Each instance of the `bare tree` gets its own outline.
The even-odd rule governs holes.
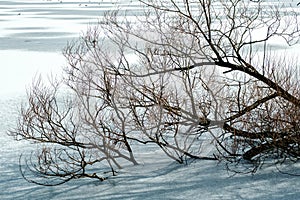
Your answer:
[[[44,185],[59,185],[75,178],[87,177],[102,180],[107,179],[97,174],[97,171],[104,172],[108,170],[115,174],[115,168],[119,168],[123,167],[115,160],[122,159],[137,164],[127,140],[119,130],[112,129],[113,124],[107,124],[101,119],[105,114],[109,118],[109,113],[102,113],[102,109],[105,108],[104,103],[98,102],[91,108],[89,97],[79,97],[64,90],[65,93],[59,95],[58,90],[59,84],[52,82],[52,85],[48,86],[43,85],[40,79],[38,79],[29,94],[29,100],[27,108],[21,110],[21,118],[16,130],[11,133],[19,138],[32,141],[43,144],[38,152],[34,153],[28,161],[27,159],[25,169],[27,169],[35,175],[37,179],[30,179],[25,176],[26,171],[21,170],[23,175],[28,181]],[[103,169],[91,170],[89,166],[98,167],[96,163],[106,161],[107,165],[101,165]],[[45,183],[43,178],[48,178]]]
[[[69,64],[65,69],[65,76],[62,82],[67,88],[54,84],[50,87],[43,87],[39,81],[29,92],[29,105],[22,110],[18,127],[11,133],[23,139],[35,141],[45,145],[37,155],[37,163],[28,163],[27,167],[45,177],[58,177],[63,183],[73,178],[85,177],[105,179],[92,170],[98,167],[86,168],[105,162],[113,173],[125,161],[136,164],[133,145],[154,144],[171,158],[181,163],[187,158],[228,160],[236,163],[241,160],[251,160],[254,164],[254,170],[263,163],[266,158],[271,158],[276,162],[299,159],[299,108],[300,104],[298,79],[299,69],[296,62],[283,55],[279,57],[272,43],[273,39],[284,41],[287,46],[295,45],[299,39],[298,14],[279,4],[268,4],[267,1],[217,0],[181,1],[141,0],[141,5],[144,9],[143,15],[132,18],[119,11],[108,13],[96,28],[90,28],[78,42],[69,44],[65,50],[65,56]]]

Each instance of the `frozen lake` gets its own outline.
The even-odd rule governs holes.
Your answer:
[[[56,74],[60,74],[61,67],[65,64],[61,51],[67,44],[67,42],[78,38],[83,30],[84,32],[90,24],[96,23],[98,19],[103,13],[109,9],[114,9],[115,5],[101,1],[89,1],[67,0],[63,1],[51,0],[13,0],[9,1],[0,1],[0,105],[0,144],[2,148],[0,150],[0,199],[56,199],[55,194],[65,192],[65,189],[58,191],[54,188],[44,188],[29,184],[22,178],[18,168],[18,160],[21,153],[28,152],[33,148],[21,142],[17,142],[6,135],[7,131],[15,125],[17,114],[21,104],[25,100],[26,90],[30,85],[32,80],[35,75],[41,73],[45,75],[51,73]],[[74,196],[64,195],[63,199]],[[77,193],[82,193],[81,190]]]
[[[6,135],[7,131],[14,126],[20,105],[25,100],[26,90],[30,85],[32,78],[38,73],[47,74],[51,73],[61,74],[61,67],[66,63],[61,53],[68,41],[75,39],[91,24],[96,23],[98,18],[106,11],[116,7],[108,1],[94,0],[85,1],[73,0],[0,0],[0,147],[0,199],[116,199],[300,199],[300,178],[271,172],[276,169],[270,168],[253,176],[247,175],[229,176],[222,165],[207,161],[203,163],[195,162],[188,166],[184,166],[162,159],[159,164],[151,164],[151,158],[146,158],[145,162],[150,164],[130,167],[121,172],[119,176],[103,183],[87,180],[76,180],[61,186],[53,187],[43,187],[31,184],[25,181],[19,172],[18,160],[21,153],[27,154],[33,147],[25,143],[15,141]],[[134,6],[128,7],[133,12],[138,12],[138,8]],[[295,47],[293,51],[299,55],[299,50]],[[126,5],[129,1],[124,0],[122,4]],[[289,2],[295,6],[294,1]]]
[[[66,46],[67,42],[79,37],[80,33],[86,29],[88,25],[97,22],[97,18],[102,15],[105,10],[113,6],[113,5],[105,3],[75,1],[65,1],[60,3],[60,1],[32,0],[19,1],[1,1],[0,4],[0,54],[1,64],[0,68],[1,72],[0,79],[0,94],[18,92],[24,91],[24,86],[29,83],[33,76],[38,72],[46,72],[59,70],[63,62],[62,49]]]

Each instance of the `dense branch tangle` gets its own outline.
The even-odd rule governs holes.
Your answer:
[[[67,46],[65,54],[69,64],[65,69],[65,76],[63,83],[68,87],[69,99],[61,104],[67,107],[63,111],[58,103],[60,88],[54,84],[52,88],[43,90],[38,83],[31,91],[41,91],[30,93],[28,109],[22,111],[18,127],[13,133],[21,138],[42,143],[49,143],[56,146],[50,155],[48,148],[42,148],[39,158],[44,158],[45,162],[38,158],[38,165],[44,170],[32,169],[47,177],[55,174],[68,180],[77,177],[96,177],[101,180],[106,179],[94,173],[87,173],[86,166],[105,161],[112,172],[121,167],[124,160],[137,165],[133,145],[154,144],[171,158],[182,163],[188,157],[200,159],[226,159],[235,161],[243,159],[261,162],[267,157],[271,157],[278,161],[299,158],[299,85],[298,81],[299,67],[288,59],[277,56],[269,42],[273,38],[284,41],[291,46],[299,40],[298,15],[292,12],[285,13],[285,8],[278,5],[269,6],[262,1],[255,2],[238,0],[226,1],[201,0],[197,1],[169,1],[140,1],[146,12],[132,19],[115,12],[108,13],[96,29],[90,28],[78,42]],[[70,168],[62,167],[56,163],[63,163]]]
[[[229,150],[221,141],[217,142],[225,152],[235,156],[240,154],[246,159],[261,159],[265,153],[275,152],[283,156],[299,158],[299,150],[298,111],[300,105],[298,77],[299,69],[293,62],[284,62],[269,55],[272,50],[267,47],[271,38],[283,39],[287,44],[291,45],[299,41],[299,28],[297,24],[298,17],[296,13],[286,13],[274,7],[263,7],[262,2],[240,1],[235,1],[184,1],[180,3],[173,1],[171,3],[159,1],[142,1],[148,6],[161,13],[172,13],[176,15],[176,22],[170,23],[167,16],[159,22],[167,22],[159,27],[159,32],[164,26],[166,30],[173,29],[177,38],[176,45],[169,44],[172,39],[165,32],[159,34],[164,36],[161,47],[173,57],[179,55],[188,57],[190,65],[181,64],[183,70],[189,70],[202,67],[202,63],[212,62],[226,75],[216,78],[215,83],[220,84],[218,93],[210,93],[215,102],[214,109],[217,105],[224,104],[218,113],[218,117],[208,115],[205,121],[219,121],[225,123],[221,127],[226,135],[233,139],[233,150]],[[183,40],[193,42],[179,42],[182,34]],[[156,39],[151,44],[157,45]],[[210,87],[216,87],[211,84],[206,84]],[[177,44],[183,44],[180,49]],[[212,92],[216,89],[207,89]],[[282,13],[286,14],[283,18]],[[257,30],[260,34],[256,35]],[[200,60],[204,57],[204,61]]]

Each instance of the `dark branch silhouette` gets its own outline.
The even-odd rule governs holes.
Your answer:
[[[69,64],[64,69],[64,79],[46,85],[40,79],[34,83],[28,94],[28,105],[22,108],[18,125],[11,133],[18,138],[32,141],[41,144],[40,151],[25,160],[22,171],[24,178],[31,182],[44,185],[56,185],[78,178],[94,178],[102,181],[108,178],[107,171],[116,176],[117,170],[128,164],[138,165],[135,147],[145,145],[141,148],[155,147],[177,162],[184,163],[189,158],[196,159],[221,160],[238,163],[242,160],[248,160],[253,164],[252,173],[268,159],[273,159],[277,164],[289,160],[297,161],[300,157],[300,115],[299,111],[300,103],[299,66],[286,55],[279,55],[270,43],[273,39],[285,41],[286,47],[296,44],[299,40],[300,32],[297,13],[292,11],[289,16],[279,11],[283,5],[274,3],[270,6],[262,1],[224,1],[204,0],[193,2],[188,0],[178,4],[174,1],[142,1],[145,13],[132,19],[116,11],[106,14],[96,28],[91,28],[76,42],[69,44],[63,52]]]

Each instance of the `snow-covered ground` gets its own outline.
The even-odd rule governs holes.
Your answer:
[[[0,0],[0,147],[0,199],[106,199],[271,199],[284,199],[289,200],[300,199],[300,177],[287,175],[280,173],[273,167],[266,167],[254,175],[248,174],[236,174],[235,176],[227,171],[223,163],[217,163],[213,161],[197,161],[191,162],[187,165],[180,165],[165,157],[159,152],[148,154],[148,150],[138,152],[143,159],[138,166],[128,166],[121,170],[118,175],[104,182],[100,182],[87,179],[75,180],[60,186],[52,187],[43,187],[28,183],[20,175],[18,162],[20,153],[27,154],[35,147],[25,142],[16,142],[5,133],[14,126],[20,105],[25,100],[26,88],[31,82],[36,73],[49,73],[60,74],[60,67],[65,64],[61,51],[68,41],[74,39],[91,24],[97,21],[97,17],[101,16],[103,12],[114,7],[109,1],[93,0],[73,0]],[[293,170],[300,167],[298,163],[285,167],[285,170]],[[134,11],[137,7],[128,7]]]

